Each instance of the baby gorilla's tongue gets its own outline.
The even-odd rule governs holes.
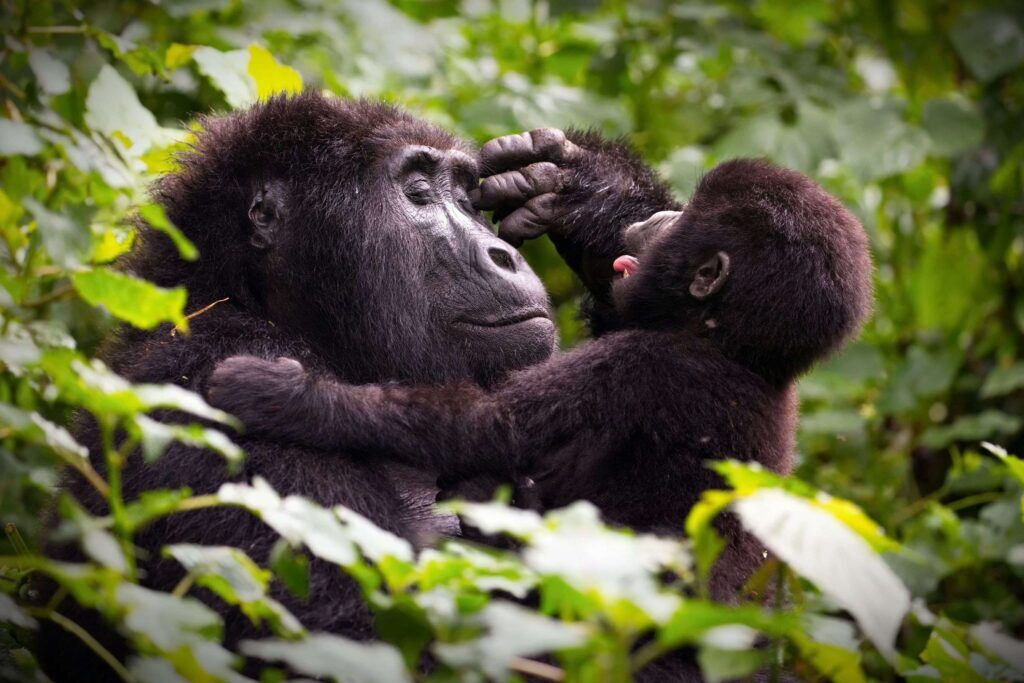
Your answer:
[[[639,261],[636,257],[629,255],[623,255],[618,257],[614,260],[612,265],[613,269],[616,273],[621,273],[623,278],[626,278],[635,273],[639,265]]]

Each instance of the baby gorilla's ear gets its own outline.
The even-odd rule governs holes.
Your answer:
[[[704,299],[720,290],[730,274],[730,258],[726,252],[719,251],[699,267],[695,276],[689,287],[690,294],[697,299]]]

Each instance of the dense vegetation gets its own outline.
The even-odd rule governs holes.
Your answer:
[[[206,586],[256,620],[267,620],[282,639],[246,644],[245,652],[311,675],[365,681],[424,679],[411,666],[426,647],[440,663],[430,680],[505,679],[513,671],[569,680],[628,680],[630,670],[682,644],[695,645],[709,680],[740,676],[765,665],[811,680],[1024,680],[1024,462],[1010,455],[1024,450],[1024,8],[1015,3],[826,1],[689,3],[568,0],[348,0],[199,0],[87,3],[2,0],[0,61],[0,515],[7,532],[0,549],[0,679],[36,677],[28,647],[39,619],[78,629],[48,608],[20,606],[25,575],[34,569],[57,577],[66,596],[100,608],[136,644],[141,655],[117,670],[127,679],[237,680],[217,639],[221,618],[188,595],[191,585]],[[524,539],[521,552],[500,554],[457,542],[420,554],[344,510],[324,511],[296,498],[282,500],[258,481],[203,497],[170,490],[123,502],[116,474],[125,448],[105,453],[110,475],[99,477],[63,425],[74,408],[90,410],[108,433],[121,428],[154,459],[173,438],[207,445],[231,463],[244,455],[216,430],[169,428],[144,416],[155,407],[172,406],[215,421],[230,421],[195,396],[170,387],[132,387],[90,358],[103,334],[118,320],[148,329],[169,320],[187,334],[186,296],[118,273],[111,263],[132,245],[134,211],[175,238],[185,259],[195,251],[144,195],[148,181],[168,167],[196,115],[244,106],[258,97],[305,87],[392,100],[475,141],[543,125],[591,125],[627,136],[686,198],[700,172],[733,155],[760,155],[811,174],[855,211],[871,234],[876,265],[876,312],[859,343],[803,381],[798,478],[786,482],[738,465],[722,466],[734,490],[711,493],[686,523],[693,543],[650,539],[603,528],[585,504],[541,518],[494,504],[462,508],[479,525]],[[178,546],[166,549],[190,571],[173,596],[138,587],[131,536],[152,519],[178,509],[217,504],[247,506],[283,535],[272,568],[259,568],[237,549]],[[337,563],[359,581],[381,618],[379,644],[358,644],[303,630],[265,591],[270,580],[304,593],[304,557],[312,552]],[[773,605],[722,606],[702,599],[706,569],[717,548],[708,519],[730,505],[775,553],[750,590],[779,586]],[[76,567],[54,565],[34,555],[62,465],[80,469],[111,501],[111,517],[90,518],[65,499],[61,532],[79,539],[92,562]],[[555,299],[565,346],[583,334],[575,314],[580,288],[545,240],[525,249]],[[541,597],[537,611],[492,596],[496,590],[520,597],[533,588]],[[678,576],[670,586],[660,583],[664,568]],[[757,633],[771,645],[754,648]]]

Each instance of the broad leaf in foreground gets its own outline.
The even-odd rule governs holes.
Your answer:
[[[862,538],[840,521],[807,501],[778,489],[764,489],[736,501],[732,506],[747,529],[793,569],[816,584],[821,590],[854,616],[863,631],[883,654],[892,658],[896,634],[910,606],[910,593],[893,572]]]

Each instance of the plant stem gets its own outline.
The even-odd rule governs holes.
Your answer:
[[[509,663],[508,668],[512,670],[538,678],[553,681],[562,681],[566,678],[564,671],[558,667],[533,660],[520,657],[514,657]]]
[[[120,679],[129,683],[135,681],[131,673],[101,644],[90,634],[78,624],[68,619],[59,613],[54,612],[46,617],[77,637],[109,666],[117,675]]]
[[[108,501],[115,533],[119,538],[126,561],[128,578],[134,581],[135,575],[135,567],[134,550],[132,546],[130,526],[125,509],[122,489],[121,472],[124,460],[122,452],[113,446],[114,426],[108,418],[100,418],[100,427],[103,451],[107,467],[107,480],[109,487]]]

